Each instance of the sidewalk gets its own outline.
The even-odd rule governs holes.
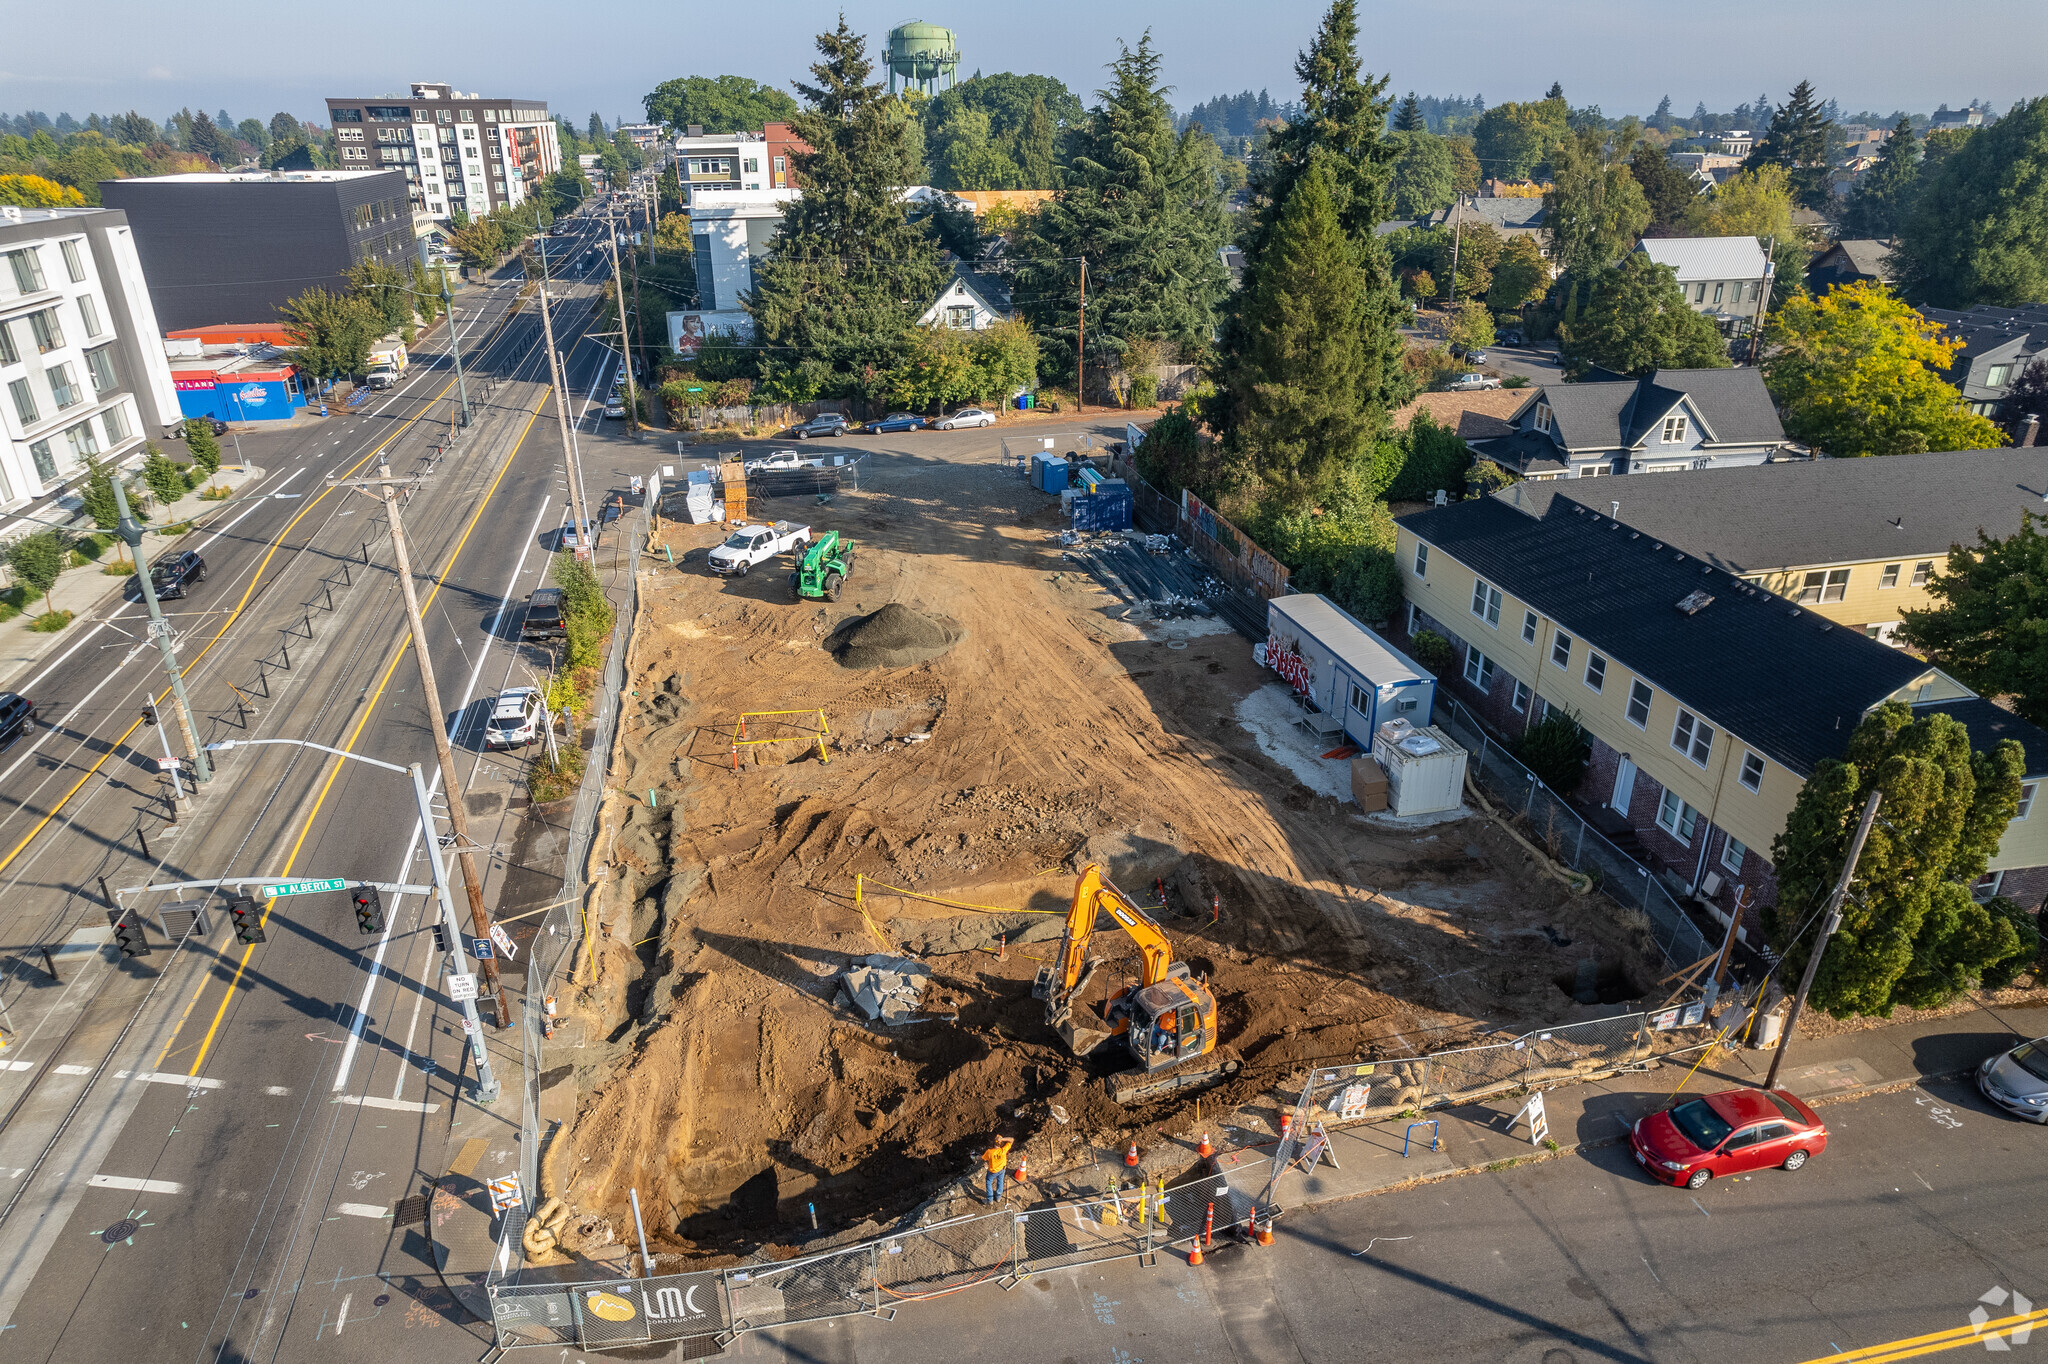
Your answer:
[[[99,561],[64,571],[49,596],[55,610],[75,612],[73,621],[61,631],[38,634],[27,625],[47,608],[39,598],[13,620],[0,623],[0,689],[8,689],[42,659],[75,643],[97,621],[117,613],[133,570],[118,577],[103,572],[104,566],[127,562],[127,547],[117,544],[104,551]],[[166,509],[151,509],[150,525],[161,525],[206,518],[185,536],[164,536],[146,531],[141,553],[147,561],[184,541],[199,542],[208,523],[219,519],[219,513],[237,514],[248,505],[240,496],[221,501],[202,501],[200,490],[193,490]],[[254,465],[223,465],[204,487],[225,486],[238,491],[265,478],[265,470]]]

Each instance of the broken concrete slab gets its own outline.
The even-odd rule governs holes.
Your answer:
[[[877,954],[866,957],[863,964],[847,968],[839,977],[839,997],[868,1018],[892,1025],[913,1021],[918,1015],[931,974],[930,968],[908,958]]]

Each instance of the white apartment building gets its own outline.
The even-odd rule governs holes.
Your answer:
[[[700,310],[667,314],[671,349],[691,356],[706,334],[717,330],[750,340],[754,333],[752,318],[743,307],[742,296],[753,289],[755,263],[767,255],[787,205],[799,197],[798,189],[735,189],[708,191],[699,187],[689,208]]]
[[[0,206],[0,390],[0,507],[17,508],[74,477],[90,455],[120,464],[181,419],[179,403],[127,218],[121,211],[95,208],[40,209]]]
[[[524,201],[540,178],[563,168],[557,129],[544,101],[495,99],[459,92],[446,84],[415,82],[409,96],[326,100],[343,169],[403,169],[415,217],[447,220],[459,209],[474,218]]]

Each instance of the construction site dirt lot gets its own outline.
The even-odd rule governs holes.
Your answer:
[[[988,438],[929,436],[870,454],[855,493],[755,503],[751,520],[797,519],[853,537],[857,560],[839,601],[793,600],[786,558],[722,580],[702,564],[724,527],[664,525],[646,557],[608,806],[610,880],[598,904],[592,984],[569,1008],[589,1041],[575,1056],[576,1116],[546,1151],[544,1190],[629,1232],[628,1189],[637,1188],[655,1249],[698,1263],[786,1248],[824,1233],[892,1221],[961,1182],[993,1131],[1015,1136],[1035,1178],[1192,1122],[1193,1093],[1130,1109],[1111,1102],[1101,1077],[1130,1063],[1119,1043],[1083,1060],[1065,1052],[1030,990],[1035,970],[1052,956],[1078,868],[1095,861],[1133,898],[1153,903],[1178,956],[1215,989],[1222,1049],[1245,1063],[1238,1077],[1199,1096],[1209,1121],[1274,1117],[1268,1091],[1307,1064],[1339,1058],[1406,1058],[1500,1028],[1518,1030],[1596,1015],[1564,992],[1591,958],[1612,998],[1640,993],[1658,974],[1647,938],[1602,898],[1574,896],[1487,817],[1391,829],[1304,785],[1240,720],[1254,694],[1280,687],[1242,637],[1203,617],[1135,624],[1120,600],[1061,556],[1059,505],[999,464]],[[841,624],[895,602],[958,631],[950,651],[913,667],[849,670],[822,646]],[[873,1024],[838,998],[837,973],[880,951],[921,957],[933,972],[917,1022]],[[1105,929],[1092,1000],[1137,972],[1129,938]],[[1018,912],[982,914],[878,888],[873,882],[940,899]],[[779,711],[747,721],[748,748],[732,746],[742,713]]]

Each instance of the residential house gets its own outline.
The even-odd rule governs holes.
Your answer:
[[[708,334],[716,331],[751,340],[754,334],[753,320],[741,301],[753,289],[755,262],[765,257],[780,226],[785,207],[800,194],[795,188],[736,190],[726,186],[711,192],[700,186],[691,196],[689,210],[699,309],[667,313],[671,350],[692,357]]]
[[[1996,115],[1974,106],[1960,110],[1951,110],[1944,106],[1930,117],[1927,132],[1949,131],[1980,128],[1996,122]]]
[[[958,330],[983,330],[997,322],[1014,319],[1018,314],[1012,305],[1008,285],[999,277],[974,270],[964,262],[953,261],[951,279],[934,302],[919,319],[921,326],[941,325]]]
[[[719,195],[792,189],[794,185],[794,155],[810,150],[784,123],[770,122],[760,131],[705,135],[701,125],[690,125],[673,143],[684,202],[693,209],[703,202],[700,195]]]
[[[1691,309],[1713,318],[1725,337],[1747,337],[1757,324],[1769,296],[1773,265],[1760,240],[1753,236],[1732,237],[1689,237],[1644,239],[1636,248],[1657,263],[1671,267]]]
[[[1439,690],[1510,740],[1556,707],[1570,712],[1590,735],[1591,755],[1574,797],[1617,838],[1672,882],[1730,911],[1739,892],[1749,907],[1776,900],[1769,853],[1803,786],[1822,761],[1840,756],[1861,717],[1887,700],[1960,712],[1978,744],[1991,741],[1991,727],[2027,733],[2029,780],[2022,814],[2007,831],[1991,864],[2001,890],[2033,902],[2048,890],[2048,813],[2033,819],[2041,775],[2048,774],[2048,738],[2015,717],[1984,717],[1972,693],[1941,670],[1782,599],[1667,541],[1546,489],[1521,484],[1490,496],[1398,517],[1397,554],[1407,606],[1389,637],[1412,654],[1414,634],[1427,629],[1452,642],[1457,662]]]
[[[639,149],[644,152],[653,152],[663,139],[663,125],[656,123],[638,123],[636,124],[620,124],[615,130],[615,134],[624,134]]]
[[[1579,383],[1546,385],[1531,392],[1509,420],[1513,434],[1476,441],[1474,452],[1526,478],[1540,480],[1640,473],[1663,473],[1761,463],[1783,456],[1789,442],[1757,369],[1732,368],[1705,370],[1661,370],[1640,379],[1614,375]]]
[[[1400,219],[1383,222],[1376,227],[1377,234],[1386,235],[1399,229],[1486,224],[1496,229],[1505,240],[1524,235],[1535,240],[1540,248],[1548,249],[1542,232],[1545,224],[1544,201],[1539,197],[1503,196],[1462,196],[1452,206],[1412,219]]]
[[[1981,415],[1995,416],[2013,383],[2032,362],[2048,351],[2048,303],[2010,306],[1980,305],[1967,310],[1919,309],[1923,316],[1944,326],[1944,339],[1961,339],[1964,343],[1941,376],[1960,390],[1971,410]]]
[[[1813,293],[1822,294],[1842,285],[1861,282],[1891,284],[1894,276],[1890,262],[1891,247],[1888,243],[1874,239],[1847,239],[1836,242],[1809,264],[1805,273],[1806,286]]]
[[[1531,490],[1530,508],[1541,511],[1552,497],[1568,498],[1869,637],[1889,643],[1905,612],[1935,605],[1927,584],[1944,569],[1950,546],[1976,544],[1979,532],[2000,539],[2018,531],[2024,514],[2048,512],[2048,449],[1997,449],[1900,455],[1877,459],[1802,459],[1744,468],[1712,468],[1690,478],[1589,486],[1559,481]]]

